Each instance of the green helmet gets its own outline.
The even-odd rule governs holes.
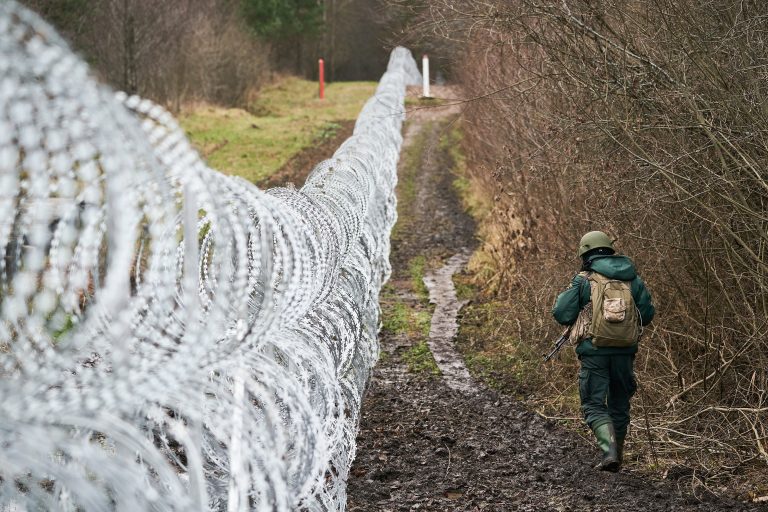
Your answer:
[[[582,237],[579,245],[578,256],[580,257],[590,250],[597,248],[608,248],[613,249],[613,240],[608,235],[601,231],[592,231],[587,233]]]

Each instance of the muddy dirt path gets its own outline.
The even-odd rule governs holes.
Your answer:
[[[528,410],[522,402],[494,392],[473,381],[467,386],[455,386],[434,371],[413,371],[430,365],[414,365],[414,360],[426,338],[424,329],[409,328],[407,320],[432,311],[417,283],[414,261],[424,261],[433,269],[473,244],[474,225],[463,212],[452,185],[449,149],[439,143],[454,112],[447,109],[415,112],[406,127],[406,144],[401,161],[398,195],[401,203],[399,226],[394,230],[392,252],[393,276],[382,298],[385,320],[381,337],[382,357],[375,369],[364,401],[355,462],[348,484],[348,508],[349,512],[426,511],[576,511],[758,510],[753,506],[678,491],[673,482],[649,480],[632,469],[618,474],[601,473],[591,469],[597,458],[595,447]],[[405,327],[387,320],[392,313],[417,315],[404,318]]]

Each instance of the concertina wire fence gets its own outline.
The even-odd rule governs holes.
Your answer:
[[[353,134],[330,159],[317,165],[301,189],[278,188],[263,192],[247,181],[212,170],[200,159],[169,112],[146,100],[111,91],[90,76],[87,66],[45,22],[13,1],[0,2],[0,419],[0,509],[5,510],[343,510],[346,504],[346,480],[355,449],[355,438],[363,390],[378,354],[379,290],[389,274],[389,235],[396,217],[394,191],[406,84],[419,84],[421,77],[409,50],[396,48],[375,93],[360,112]]]

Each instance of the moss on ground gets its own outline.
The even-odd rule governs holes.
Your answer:
[[[260,181],[275,172],[294,155],[315,142],[332,138],[340,128],[339,121],[355,119],[365,102],[375,92],[376,82],[340,82],[329,84],[326,89],[326,97],[323,101],[317,98],[317,83],[295,78],[286,78],[262,90],[255,102],[246,109],[236,109],[205,105],[198,106],[180,116],[180,123],[193,143],[212,167],[228,174],[237,175],[254,182]]]

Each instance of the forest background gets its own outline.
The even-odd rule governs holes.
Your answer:
[[[405,20],[402,16],[407,13],[390,9],[382,0],[177,0],[160,2],[153,0],[29,0],[24,2],[57,27],[105,81],[121,90],[150,98],[177,112],[187,103],[201,101],[231,107],[247,107],[262,86],[275,81],[281,73],[316,80],[318,58],[325,58],[327,80],[378,80],[387,62],[391,45],[386,44]]]

